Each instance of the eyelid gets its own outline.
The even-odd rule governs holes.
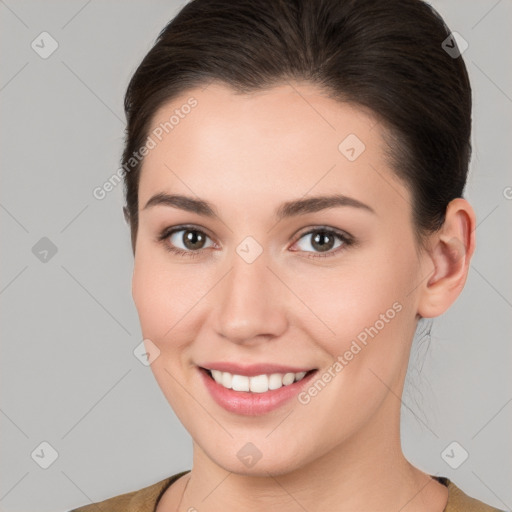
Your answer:
[[[304,236],[319,232],[324,232],[332,234],[342,242],[341,245],[334,249],[324,252],[302,251],[313,256],[305,256],[305,257],[315,259],[336,256],[346,250],[351,246],[357,245],[356,239],[348,233],[342,230],[328,226],[317,225],[307,228],[296,235],[296,239],[292,246],[297,244]],[[294,252],[303,252],[300,250],[291,250]]]
[[[157,236],[157,241],[163,242],[176,232],[189,230],[193,231],[197,231],[205,235],[216,245],[217,245],[213,237],[209,234],[208,230],[202,227],[195,225],[189,224],[182,225],[170,226],[161,230]],[[186,251],[189,252],[193,252],[197,253],[204,249],[202,249],[195,251]]]
[[[296,235],[297,240],[308,234],[316,232],[321,231],[331,232],[350,240],[355,238],[347,232],[340,229],[325,225],[314,225],[304,229],[304,231],[299,230],[298,234],[294,235],[294,238]]]
[[[310,251],[303,251],[314,256],[306,256],[306,258],[320,258],[334,256],[343,251],[347,248],[357,243],[354,237],[345,231],[333,227],[322,225],[313,225],[293,235],[294,241],[292,246],[296,244],[302,238],[307,235],[322,231],[334,234],[342,241],[342,245],[333,250],[324,252],[326,253]],[[166,249],[170,252],[177,254],[193,257],[199,256],[207,249],[211,249],[211,247],[203,248],[195,251],[189,250],[184,250],[175,246],[171,247],[166,241],[173,234],[180,231],[191,230],[200,232],[206,235],[212,241],[214,245],[217,245],[213,237],[209,234],[207,229],[193,224],[171,226],[163,229],[157,237],[157,241],[163,243]],[[302,252],[299,250],[292,250],[292,252]]]
[[[169,226],[162,229],[159,233],[158,238],[165,238],[178,231],[187,230],[194,230],[206,234],[209,238],[213,239],[213,238],[207,229],[201,226],[190,224],[186,224],[182,225]]]

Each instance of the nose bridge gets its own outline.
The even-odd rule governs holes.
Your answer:
[[[218,333],[234,341],[240,342],[247,341],[259,335],[278,335],[283,327],[285,322],[284,314],[279,305],[279,281],[268,268],[271,264],[266,251],[261,250],[256,254],[257,247],[250,241],[240,243],[229,262],[231,270],[223,281],[221,288],[220,305],[216,322]]]

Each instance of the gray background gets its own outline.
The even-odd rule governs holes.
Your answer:
[[[191,440],[165,400],[149,369],[132,354],[142,340],[137,314],[131,298],[132,257],[128,229],[122,215],[122,185],[100,202],[91,193],[118,169],[124,131],[123,96],[129,78],[159,32],[183,4],[171,1],[0,1],[1,74],[0,81],[2,176],[0,211],[2,238],[0,289],[2,337],[0,423],[2,428],[0,498],[0,511],[61,511],[143,487],[192,466]],[[474,90],[473,156],[466,196],[478,214],[477,247],[464,293],[446,314],[434,320],[431,339],[416,337],[402,405],[402,436],[404,453],[419,469],[448,477],[469,494],[504,510],[512,509],[512,461],[511,310],[512,306],[510,221],[512,207],[511,188],[512,76],[510,64],[512,1],[459,1],[434,1],[452,30],[459,32],[470,45],[464,54]],[[469,453],[469,458],[455,470],[440,455],[455,440]],[[30,45],[45,30],[60,46],[45,60]],[[59,454],[48,470],[37,464],[51,452],[36,450],[46,440]],[[46,236],[58,250],[43,263],[40,240]]]

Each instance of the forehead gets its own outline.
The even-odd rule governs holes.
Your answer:
[[[335,101],[311,84],[287,84],[248,94],[239,94],[223,84],[213,83],[204,89],[192,89],[160,107],[154,116],[148,134],[156,144],[143,161],[139,190],[139,204],[143,206],[153,193],[176,191],[214,198],[223,192],[230,194],[230,202],[243,204],[258,197],[279,201],[283,196],[298,197],[311,193],[337,192],[357,197],[366,202],[381,202],[383,209],[389,201],[397,200],[397,188],[402,196],[408,193],[389,167],[384,151],[383,127],[369,111],[356,106]],[[383,180],[394,183],[385,189]]]

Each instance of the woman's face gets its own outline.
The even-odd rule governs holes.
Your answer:
[[[401,392],[417,318],[418,285],[428,274],[427,263],[416,253],[409,191],[397,180],[385,160],[381,125],[360,109],[329,99],[310,84],[285,85],[246,96],[215,82],[203,90],[195,89],[159,109],[152,123],[150,149],[144,161],[139,190],[139,220],[133,279],[133,295],[156,381],[205,460],[236,473],[260,475],[290,472],[327,455],[361,458],[361,450],[374,454],[398,441]],[[264,392],[268,383],[281,384],[280,376],[252,379],[253,392],[228,390],[199,368],[218,367],[217,377],[229,386],[229,376],[220,370],[230,368],[239,389],[251,384],[250,376],[313,370],[301,382]],[[312,199],[337,195],[351,199],[330,204]],[[152,199],[163,194],[188,197],[189,201]],[[209,203],[212,214],[197,206],[196,200]],[[173,246],[184,254],[168,251]]]

